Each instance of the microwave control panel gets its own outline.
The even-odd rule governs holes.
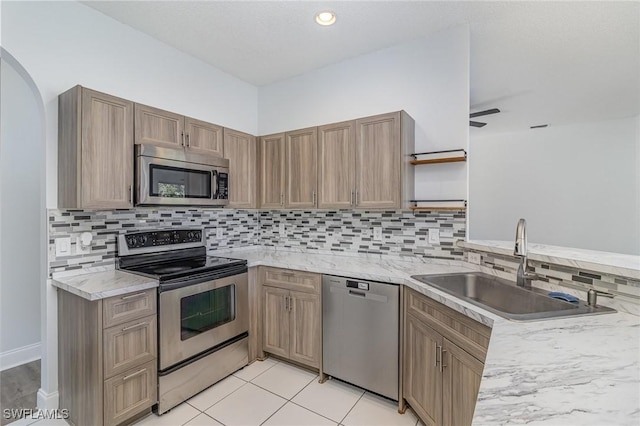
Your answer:
[[[144,232],[126,235],[125,239],[128,249],[137,248],[153,247],[186,243],[198,243],[202,241],[202,230],[168,230],[166,231],[156,231]]]
[[[218,173],[218,184],[216,195],[217,193],[217,199],[228,199],[228,173],[224,173],[220,172],[222,173]]]

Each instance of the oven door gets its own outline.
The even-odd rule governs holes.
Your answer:
[[[248,303],[248,273],[240,274],[162,292],[159,296],[159,353],[160,370],[164,370],[241,334],[248,331],[249,320]]]
[[[144,156],[138,156],[136,165],[137,173],[137,192],[136,205],[191,205],[222,206],[228,204],[226,187],[227,183],[228,169],[215,166],[168,159]],[[219,189],[224,181],[224,193]]]

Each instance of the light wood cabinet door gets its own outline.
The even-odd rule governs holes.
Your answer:
[[[133,103],[129,101],[87,89],[82,89],[82,131],[81,154],[81,207],[86,208],[129,208],[133,206],[132,199],[133,171]],[[63,163],[59,167],[66,167]]]
[[[230,177],[229,194],[229,207],[234,208],[257,208],[257,190],[256,186],[257,170],[257,147],[256,138],[248,134],[225,128],[224,131],[224,152],[225,156],[229,161],[229,173]]]
[[[300,292],[320,294],[321,289],[322,275],[316,273],[271,267],[264,267],[263,272],[263,284],[267,286],[276,287]]]
[[[157,353],[157,331],[156,314],[148,317],[106,329],[103,333],[104,367],[104,377],[108,378],[132,368],[143,363],[155,360]]]
[[[444,338],[443,345],[443,426],[471,426],[480,385],[484,364],[456,345]]]
[[[438,348],[442,343],[442,337],[436,332],[411,315],[407,315],[405,328],[404,373],[404,394],[405,398],[427,426],[440,426],[442,422],[442,375],[438,361]]]
[[[265,286],[263,289],[263,310],[264,314],[263,329],[263,350],[284,357],[289,358],[289,352],[290,320],[289,318],[288,303],[289,291]]]
[[[151,144],[163,147],[178,149],[183,149],[185,144],[184,129],[184,117],[178,114],[152,107],[140,104],[135,104],[135,144]]]
[[[402,190],[401,167],[400,112],[395,112],[356,120],[355,176],[356,186],[355,203],[357,208],[367,209],[372,208],[400,208]]]
[[[199,153],[223,157],[223,128],[220,126],[191,118],[185,116],[185,143],[188,150]]]
[[[104,425],[107,426],[117,425],[144,411],[157,402],[157,366],[155,360],[107,380],[104,383]]]
[[[147,316],[155,314],[156,310],[157,290],[154,288],[148,290],[120,296],[116,296],[109,298],[103,300],[103,326],[106,328]]]
[[[285,186],[285,133],[266,136],[260,138],[260,170],[261,174],[260,193],[260,206],[263,208],[272,208],[274,209],[283,208],[285,204],[284,196]]]
[[[321,308],[320,295],[297,292],[290,292],[290,314],[291,318],[290,339],[290,348],[289,359],[316,368],[320,368],[320,343],[322,339]]]
[[[286,194],[285,192],[286,206],[289,208],[312,208],[316,206],[317,186],[317,128],[314,127],[286,133]]]
[[[333,208],[344,209],[353,207],[354,202],[355,178],[355,121],[347,121],[318,127],[318,208]]]

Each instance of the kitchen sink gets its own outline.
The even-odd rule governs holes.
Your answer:
[[[589,306],[583,301],[572,303],[547,296],[548,291],[534,288],[528,289],[516,286],[515,282],[478,272],[472,273],[439,274],[431,275],[414,275],[413,278],[510,320],[519,321],[529,321],[573,316],[615,313],[614,309],[601,306]]]

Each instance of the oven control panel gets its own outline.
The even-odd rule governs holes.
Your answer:
[[[200,243],[202,240],[202,230],[190,230],[179,230],[153,231],[130,234],[126,235],[125,239],[128,249],[154,247],[190,243]]]

